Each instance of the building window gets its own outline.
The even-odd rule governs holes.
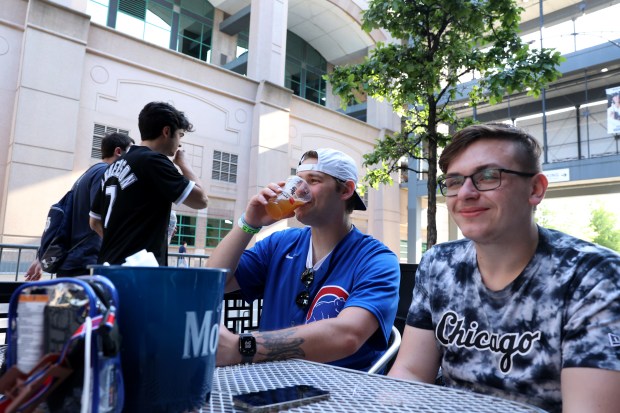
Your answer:
[[[285,86],[293,90],[294,94],[311,101],[322,105],[326,105],[326,83],[323,77],[327,72],[327,63],[320,53],[300,37],[289,31],[287,34],[287,49],[285,71]]]
[[[205,247],[210,248],[215,248],[219,243],[232,229],[232,220],[228,219],[210,218],[207,221],[206,236],[205,243]]]
[[[182,0],[180,14],[177,44],[177,51],[204,61],[210,62],[213,25],[213,20],[214,8],[208,1],[202,0]]]
[[[187,246],[194,247],[196,246],[196,223],[197,219],[195,216],[177,215],[177,230],[170,243],[172,245],[180,245],[184,240],[187,244]]]
[[[109,5],[109,0],[89,0],[87,4],[87,12],[91,17],[91,21],[98,24],[103,25],[107,24]]]
[[[187,142],[183,142],[182,147],[185,152],[185,157],[191,166],[193,170],[195,175],[202,179],[203,176],[202,172],[203,166],[203,146],[191,144]]]
[[[88,9],[100,16],[108,7],[112,7],[111,13],[116,15],[109,24],[122,32],[162,47],[169,48],[204,61],[210,61],[214,8],[207,0],[118,0],[118,6],[114,5],[108,6],[109,0],[89,0]],[[97,22],[101,22],[101,18],[97,17]]]
[[[122,32],[144,40],[162,47],[169,48],[171,41],[171,29],[173,22],[173,7],[172,3],[164,0],[119,0],[116,21],[116,29]]]
[[[102,141],[106,134],[114,132],[118,132],[123,133],[129,135],[129,131],[123,129],[99,124],[95,124],[94,127],[93,137],[91,151],[91,158],[102,159],[101,145]]]
[[[237,175],[238,155],[228,153],[219,151],[214,151],[214,156],[212,172],[212,179],[233,183],[237,183]]]
[[[249,29],[245,29],[237,33],[236,52],[236,56],[234,57],[238,58],[242,55],[248,52],[249,48]]]

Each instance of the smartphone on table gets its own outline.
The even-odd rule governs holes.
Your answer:
[[[241,394],[232,397],[234,406],[253,413],[270,412],[294,407],[329,399],[330,396],[329,391],[322,390],[313,386],[303,385],[297,385]]]

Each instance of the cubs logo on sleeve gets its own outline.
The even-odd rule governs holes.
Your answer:
[[[346,290],[339,286],[333,285],[322,286],[311,304],[306,317],[306,323],[308,323],[329,318],[337,317],[344,306],[349,294]]]

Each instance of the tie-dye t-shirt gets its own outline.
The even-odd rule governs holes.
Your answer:
[[[561,412],[560,373],[564,367],[582,367],[620,370],[620,257],[617,253],[556,231],[539,228],[539,243],[535,255],[517,279],[500,291],[491,291],[483,284],[476,262],[476,254],[473,242],[467,239],[436,245],[424,255],[419,266],[407,324],[418,328],[434,330],[440,352],[444,380],[447,386],[488,394],[535,405],[552,412]]]

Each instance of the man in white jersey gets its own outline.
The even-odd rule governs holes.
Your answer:
[[[441,366],[446,386],[488,394],[535,405],[552,412],[573,412],[608,413],[620,411],[620,256],[615,252],[556,231],[537,226],[534,219],[535,208],[543,200],[548,182],[540,167],[541,148],[534,138],[520,129],[505,124],[472,125],[457,133],[441,155],[439,165],[445,174],[438,178],[438,185],[446,200],[449,213],[466,238],[437,245],[424,254],[418,269],[414,291],[400,350],[389,376],[433,383]]]

